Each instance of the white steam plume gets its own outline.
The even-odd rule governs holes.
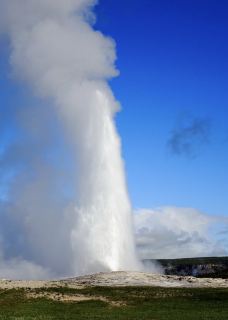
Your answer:
[[[106,80],[118,74],[114,66],[115,58],[115,45],[113,41],[91,27],[94,17],[91,10],[97,1],[91,0],[0,0],[0,18],[2,31],[9,35],[12,50],[10,59],[13,71],[16,77],[29,84],[35,94],[50,102],[54,107],[53,112],[57,112],[60,117],[77,160],[74,168],[77,172],[77,178],[74,205],[70,204],[61,215],[70,217],[70,221],[57,224],[60,232],[68,232],[70,237],[60,236],[71,249],[72,254],[65,262],[73,264],[71,269],[74,274],[82,274],[99,271],[110,270],[136,269],[140,268],[135,251],[131,211],[126,185],[121,150],[120,140],[116,131],[114,117],[119,107]],[[47,198],[47,193],[43,191],[42,187],[34,188],[34,192],[28,186],[30,200],[36,196],[35,204]],[[37,224],[41,210],[27,205],[26,193],[24,193],[22,207],[26,207],[26,212],[31,211],[32,221]],[[53,208],[40,218],[45,225],[45,218],[51,224],[56,219]],[[42,245],[37,244],[36,249],[43,250],[45,246],[45,239],[41,239]],[[54,263],[43,266],[55,272],[53,264],[58,262],[53,258]],[[41,237],[43,228],[39,228],[39,237],[34,233],[35,241]],[[47,257],[34,261],[40,265]],[[65,221],[59,213],[58,219]],[[31,243],[33,234],[29,234]],[[44,195],[39,195],[41,188]],[[69,270],[63,266],[62,270]],[[62,244],[60,249],[65,250]],[[19,196],[18,202],[22,201]]]

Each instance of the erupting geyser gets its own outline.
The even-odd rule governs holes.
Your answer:
[[[73,219],[69,230],[71,246],[73,254],[72,262],[75,274],[82,274],[100,271],[117,270],[138,270],[140,265],[136,257],[130,204],[127,191],[119,137],[116,131],[114,117],[119,107],[106,81],[117,74],[114,67],[115,55],[115,47],[113,41],[92,28],[94,17],[91,10],[97,1],[89,0],[0,0],[0,9],[4,14],[1,22],[5,33],[9,35],[11,46],[11,62],[14,73],[24,81],[28,83],[36,94],[49,101],[54,107],[53,112],[57,112],[64,124],[65,129],[73,147],[77,160],[77,192],[75,196],[75,204],[72,210]]]

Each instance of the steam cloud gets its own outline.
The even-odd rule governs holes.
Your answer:
[[[33,92],[41,101],[33,106],[27,107],[15,112],[15,117],[23,132],[21,140],[4,151],[1,162],[2,166],[14,168],[8,195],[1,205],[0,276],[19,278],[40,278],[82,274],[106,270],[137,269],[141,267],[136,257],[130,204],[127,192],[123,163],[121,156],[121,143],[115,127],[114,117],[119,107],[109,87],[107,80],[119,74],[114,66],[115,58],[115,45],[113,41],[92,28],[94,17],[92,10],[97,1],[91,0],[0,0],[0,17],[2,33],[7,34],[10,42],[11,52],[10,60],[14,76],[29,85]],[[57,158],[54,162],[50,149],[54,144]],[[59,145],[63,153],[69,153],[71,157],[62,156],[58,150]],[[61,136],[55,127],[62,128]]]

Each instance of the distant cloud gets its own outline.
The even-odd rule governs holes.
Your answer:
[[[192,208],[165,207],[152,210],[142,209],[135,212],[135,224],[137,248],[141,258],[146,259],[195,257],[210,256],[218,256],[227,255],[228,251],[226,247],[226,241],[221,242],[219,238],[216,237],[218,225],[222,229],[225,225],[228,226],[228,222],[222,218],[224,217],[210,216]]]
[[[209,142],[210,128],[210,120],[202,118],[196,118],[188,117],[185,119],[183,119],[171,133],[171,135],[168,141],[168,147],[171,153],[177,155],[182,155],[190,157],[194,157],[198,155],[200,148],[201,147]]]

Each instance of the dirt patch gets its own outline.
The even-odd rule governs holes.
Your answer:
[[[66,294],[51,292],[38,292],[40,293],[34,292],[27,292],[26,296],[30,299],[46,298],[55,301],[59,301],[67,303],[68,301],[69,303],[76,302],[74,303],[85,301],[101,301],[109,304],[112,306],[119,307],[125,305],[122,301],[113,301],[106,298],[102,296],[88,296],[80,294]]]

